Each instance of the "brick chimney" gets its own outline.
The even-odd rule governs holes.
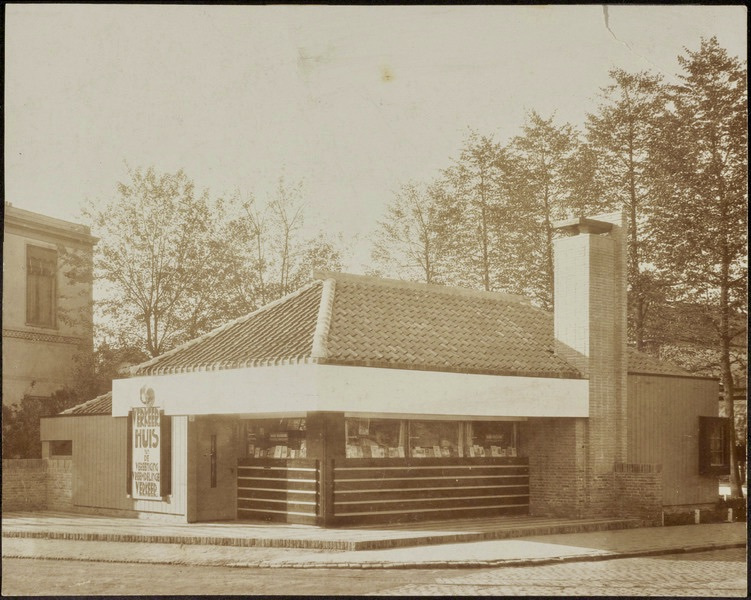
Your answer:
[[[621,212],[600,215],[590,218],[579,218],[555,224],[559,236],[554,241],[555,266],[554,277],[554,330],[559,352],[580,369],[589,379],[589,414],[581,443],[585,446],[581,464],[585,470],[584,485],[584,504],[596,513],[599,504],[606,510],[606,505],[612,501],[612,475],[615,463],[626,460],[626,351],[626,218]]]

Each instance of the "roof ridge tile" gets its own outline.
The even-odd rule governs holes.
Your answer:
[[[380,287],[404,288],[417,291],[443,293],[447,295],[483,297],[491,300],[522,304],[531,306],[526,296],[501,292],[481,290],[461,287],[388,278],[383,278],[374,276],[321,270],[314,270],[313,277],[318,280],[331,279],[343,282]]]

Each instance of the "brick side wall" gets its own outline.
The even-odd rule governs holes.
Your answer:
[[[7,511],[72,510],[72,461],[61,459],[13,459],[2,461],[2,510]]]
[[[585,419],[569,419],[535,418],[520,424],[520,455],[529,457],[530,485],[530,514],[534,516],[567,517],[577,518],[584,515],[585,436],[586,426]]]
[[[642,519],[652,525],[661,525],[662,503],[662,466],[658,464],[638,464],[616,463],[614,473],[614,489],[620,514],[625,517],[633,517]]]
[[[7,511],[26,511],[41,510],[46,507],[47,485],[47,461],[43,459],[14,459],[2,461],[2,510]]]
[[[47,466],[47,485],[46,494],[47,508],[51,510],[56,510],[69,511],[73,508],[72,499],[72,460],[68,459],[49,459]]]

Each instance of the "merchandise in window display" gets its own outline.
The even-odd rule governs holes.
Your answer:
[[[404,457],[404,422],[399,420],[381,419],[369,419],[347,418],[345,422],[346,441],[345,454],[347,458],[391,458]]]
[[[306,427],[304,418],[281,419],[248,421],[246,425],[247,457],[252,458],[271,458],[282,459],[305,458],[307,454],[306,441]]]

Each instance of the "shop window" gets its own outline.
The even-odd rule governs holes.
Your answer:
[[[43,327],[54,328],[56,312],[56,286],[57,254],[55,250],[28,245],[26,259],[26,324]]]
[[[406,425],[404,421],[389,419],[375,419],[347,418],[345,422],[346,440],[346,458],[405,458],[405,441]]]
[[[409,430],[410,454],[414,458],[462,456],[460,439],[461,433],[461,423],[448,421],[409,421]]]
[[[54,441],[50,441],[49,449],[50,457],[55,458],[59,457],[63,457],[67,458],[72,457],[72,440],[58,440]]]
[[[730,474],[729,419],[722,417],[699,417],[699,474],[714,476]]]
[[[248,458],[276,458],[280,459],[301,458],[306,458],[307,454],[306,433],[306,418],[287,418],[283,419],[270,419],[246,421],[246,450]]]
[[[513,457],[517,456],[517,428],[515,422],[484,421],[466,422],[464,438],[465,442],[464,451],[465,456],[478,457],[498,456],[502,457],[507,456]]]

